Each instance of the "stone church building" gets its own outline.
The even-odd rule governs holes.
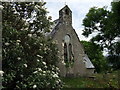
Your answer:
[[[56,42],[58,47],[60,60],[59,59],[59,63],[57,64],[60,70],[60,75],[64,77],[71,77],[75,76],[73,77],[82,76],[91,76],[94,72],[94,67],[87,55],[85,54],[84,49],[81,43],[80,42],[80,41],[77,34],[72,26],[72,12],[68,6],[66,4],[66,6],[62,8],[59,12],[59,19],[55,20],[54,22],[54,26],[52,32],[50,33],[50,37]]]

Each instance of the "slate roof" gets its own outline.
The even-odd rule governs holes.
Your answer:
[[[91,69],[96,68],[94,66],[88,57],[86,53],[84,57],[83,57],[85,64],[85,65],[87,69]]]
[[[55,34],[58,29],[55,28],[59,25],[59,19],[56,20],[52,23],[54,23],[52,27],[52,30],[50,34],[51,37],[54,37]]]
[[[66,8],[70,10],[68,11],[72,12],[70,8],[67,6],[69,5],[65,5],[59,12],[60,12],[64,9]]]

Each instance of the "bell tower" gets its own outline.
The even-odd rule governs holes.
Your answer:
[[[64,24],[68,25],[72,25],[72,12],[68,6],[66,4],[66,6],[62,8],[59,12],[59,21]]]

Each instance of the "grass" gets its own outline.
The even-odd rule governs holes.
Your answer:
[[[120,81],[120,77],[117,76],[120,76],[119,72],[120,72],[120,71],[115,71],[114,72],[106,74],[105,73],[95,74],[94,73],[95,78],[94,79],[90,78],[84,78],[80,77],[74,78],[62,78],[62,80],[64,84],[63,89],[66,88],[120,88],[119,85],[120,87],[119,79]]]

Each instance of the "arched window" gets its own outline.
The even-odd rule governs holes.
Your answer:
[[[70,39],[71,41],[70,35],[66,34],[68,35],[65,35],[64,40],[64,62],[67,63],[67,66],[71,66],[73,63],[74,62],[74,58],[72,49],[72,45]]]
[[[65,43],[68,44],[70,43],[70,37],[67,33],[67,35],[65,35],[64,40]]]
[[[69,60],[71,63],[72,57],[71,58],[72,55],[72,46],[73,45],[69,44]]]
[[[67,45],[68,44],[64,43],[64,59],[65,63],[69,61],[68,60],[67,55],[68,55],[67,50]]]
[[[74,57],[72,49],[72,44],[70,42],[69,47],[69,58],[71,63],[75,62],[74,61]]]
[[[65,14],[68,15],[69,15],[69,13],[68,9],[65,9]]]

